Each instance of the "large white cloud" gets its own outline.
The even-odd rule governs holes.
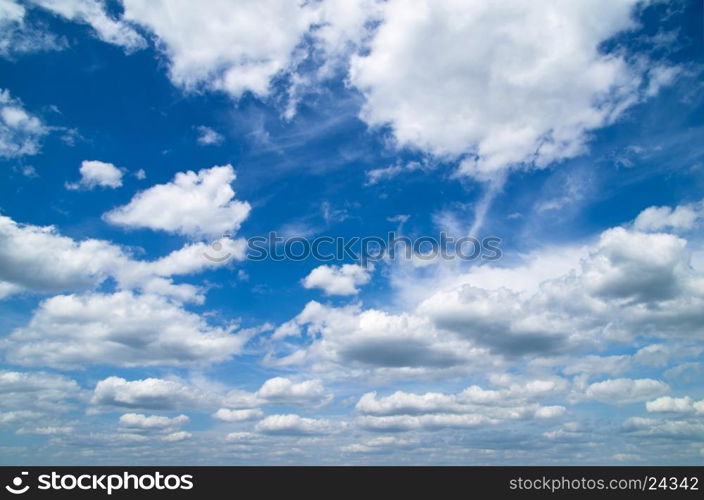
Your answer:
[[[201,290],[189,284],[174,285],[171,280],[172,276],[189,274],[215,267],[225,265],[226,261],[209,260],[205,255],[226,255],[233,259],[240,260],[244,258],[246,243],[241,239],[223,238],[219,240],[220,252],[216,252],[206,243],[193,243],[153,261],[141,261],[133,259],[128,250],[103,240],[90,239],[78,241],[62,235],[52,226],[39,226],[20,224],[5,216],[0,216],[0,297],[26,290],[42,292],[70,291],[96,287],[110,277],[114,278],[121,289],[138,289],[183,300],[198,301],[203,300]]]
[[[228,360],[242,349],[253,332],[246,330],[233,334],[234,326],[218,327],[209,325],[201,316],[187,311],[179,305],[157,295],[136,295],[127,291],[110,294],[58,295],[42,302],[26,326],[16,329],[2,343],[8,360],[18,365],[40,365],[60,368],[83,367],[96,364],[122,366],[201,365]]]
[[[325,371],[341,369],[344,373],[355,372],[360,375],[380,370],[407,376],[419,376],[437,371],[451,373],[471,367],[478,370],[492,365],[494,361],[485,349],[474,346],[453,334],[440,331],[426,318],[407,313],[392,314],[376,309],[361,310],[360,306],[332,307],[311,300],[297,317],[278,328],[274,334],[274,340],[283,340],[293,336],[303,336],[311,341],[304,348],[296,344],[284,357],[269,358],[269,362],[282,365],[311,365],[313,369]]]
[[[384,5],[384,20],[370,44],[368,52],[353,58],[351,66],[351,82],[363,92],[366,100],[361,117],[371,125],[390,125],[397,143],[445,157],[469,155],[462,164],[461,172],[484,178],[495,176],[495,172],[520,163],[542,166],[583,153],[591,131],[609,124],[642,97],[646,73],[642,64],[629,62],[621,53],[604,54],[598,49],[601,43],[620,32],[635,27],[630,14],[637,0],[584,0],[568,2],[504,0],[491,2],[455,0],[425,0],[415,3],[411,9],[404,0],[391,0]],[[653,94],[660,79],[653,77]]]
[[[249,214],[250,207],[248,203],[234,199],[235,193],[230,185],[236,178],[235,172],[231,165],[224,165],[201,170],[197,173],[192,171],[177,173],[171,183],[157,185],[139,193],[126,205],[116,208],[104,215],[108,222],[126,227],[137,228],[147,228],[172,232],[194,237],[217,236],[237,231]]]
[[[26,155],[33,155],[39,152],[41,145],[41,139],[49,132],[49,128],[37,117],[29,113],[25,110],[21,101],[12,97],[8,89],[0,89],[0,157],[9,158],[14,158]]]
[[[408,376],[420,370],[437,374],[495,366],[505,360],[526,356],[536,359],[598,352],[615,342],[631,342],[635,339],[667,339],[672,342],[687,342],[700,337],[704,323],[704,289],[701,270],[692,267],[685,239],[666,233],[644,233],[618,227],[604,231],[573,269],[545,280],[537,287],[522,289],[524,266],[502,268],[498,288],[489,283],[480,286],[482,276],[493,274],[470,271],[466,280],[457,274],[456,279],[420,282],[423,289],[416,308],[392,314],[378,309],[364,309],[360,306],[332,307],[311,301],[295,319],[280,326],[273,335],[283,354],[271,354],[267,361],[282,364],[309,364],[314,370],[339,369],[348,374],[357,373],[362,366],[374,372]],[[645,362],[645,351],[632,359]],[[304,342],[289,343],[289,338],[302,338]],[[518,289],[509,289],[513,280],[519,285]],[[394,290],[400,297],[404,297],[404,290]]]
[[[225,0],[213,0],[203,5],[186,0],[163,1],[124,0],[124,19],[141,24],[153,32],[169,61],[169,74],[174,83],[190,90],[205,88],[224,91],[236,97],[247,91],[266,96],[272,78],[291,65],[294,50],[316,18],[315,10],[304,3],[293,1],[267,0],[248,0],[236,2]]]

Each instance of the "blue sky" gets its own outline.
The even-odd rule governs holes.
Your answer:
[[[702,366],[704,171],[701,2],[518,2],[359,0],[206,2],[197,9],[188,1],[0,0],[0,429],[0,463],[396,464],[629,463],[696,464],[704,457]],[[244,240],[274,231],[286,237],[429,236],[501,237],[500,260],[385,259],[367,267],[349,259],[324,263],[248,259]],[[203,255],[232,253],[233,257],[216,264]]]

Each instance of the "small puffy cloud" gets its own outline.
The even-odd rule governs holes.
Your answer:
[[[170,417],[155,415],[148,415],[133,413],[122,414],[119,420],[120,427],[138,430],[146,430],[163,431],[169,429],[177,428],[189,422],[189,418],[185,415],[181,415],[174,417]]]
[[[221,408],[213,414],[213,418],[227,422],[239,422],[257,420],[263,417],[263,413],[259,408],[233,410],[225,408]]]
[[[111,294],[57,295],[42,302],[27,325],[16,329],[3,342],[7,359],[15,364],[51,366],[56,368],[83,367],[94,364],[120,366],[166,366],[199,365],[225,361],[240,351],[250,336],[248,332],[232,333],[233,327],[215,327],[208,324],[201,316],[187,311],[179,305],[157,295],[136,295],[127,291]]]
[[[309,435],[328,434],[334,430],[334,425],[329,420],[321,419],[306,418],[293,414],[286,414],[282,415],[270,415],[256,424],[255,429],[258,433],[276,435]]]
[[[641,231],[659,231],[663,230],[686,231],[693,229],[704,219],[704,200],[699,202],[679,205],[674,208],[663,206],[652,206],[642,211],[637,217],[634,222],[634,229]]]
[[[183,441],[192,437],[191,433],[184,431],[179,431],[171,433],[164,436],[161,440],[168,442],[178,442]]]
[[[91,404],[98,406],[155,410],[173,410],[182,408],[189,409],[211,405],[213,401],[209,395],[179,380],[170,380],[151,378],[129,381],[120,377],[112,376],[97,382],[91,402]]]
[[[605,403],[615,405],[619,405],[645,401],[670,392],[670,387],[663,382],[651,379],[636,379],[621,378],[617,379],[610,379],[600,382],[594,383],[588,386],[585,392],[585,397]]]
[[[256,394],[258,397],[270,404],[316,404],[328,401],[331,396],[327,394],[321,380],[309,380],[297,383],[289,379],[282,377],[276,377],[266,380]]]
[[[201,170],[197,173],[192,171],[177,173],[172,182],[154,186],[135,195],[128,204],[114,209],[103,216],[110,223],[131,228],[146,228],[171,232],[193,237],[216,236],[231,232],[236,232],[249,213],[251,205],[234,199],[235,193],[231,186],[236,177],[235,172],[231,165],[224,165]]]
[[[198,144],[206,146],[207,145],[217,145],[221,143],[225,139],[222,135],[211,128],[206,126],[198,126],[197,129],[199,135],[197,139]]]
[[[124,47],[127,52],[143,48],[147,43],[133,28],[123,21],[114,19],[106,13],[104,4],[98,0],[72,0],[68,1],[46,0],[29,0],[34,4],[46,9],[55,14],[72,21],[90,25],[99,39],[114,44]]]
[[[81,163],[80,171],[81,179],[75,183],[67,183],[66,187],[73,190],[82,188],[89,190],[96,187],[117,188],[122,186],[122,178],[123,174],[122,170],[110,163],[94,160],[86,160]]]
[[[24,108],[21,101],[12,97],[8,89],[0,89],[0,157],[9,158],[14,158],[27,155],[33,155],[39,152],[42,138],[49,132],[49,128],[37,117],[30,114]]]
[[[315,288],[322,289],[326,295],[356,295],[359,291],[358,287],[368,283],[371,279],[369,270],[362,266],[353,264],[345,264],[341,266],[336,266],[322,265],[312,270],[302,281],[303,286],[308,289]]]
[[[654,94],[661,85],[672,80],[655,64],[648,65],[630,61],[621,53],[602,53],[602,42],[636,25],[631,17],[636,0],[613,2],[607,0],[568,2],[505,0],[490,2],[442,0],[423,0],[410,9],[404,0],[392,0],[384,4],[382,20],[366,51],[352,58],[350,80],[365,96],[361,118],[372,126],[389,125],[398,144],[422,150],[441,157],[465,158],[459,171],[484,179],[498,177],[503,169],[522,164],[543,166],[584,153],[590,132],[613,122],[631,105]],[[643,83],[652,81],[652,90]]]

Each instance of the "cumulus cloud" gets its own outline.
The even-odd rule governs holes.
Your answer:
[[[281,377],[276,377],[266,380],[256,394],[260,398],[266,402],[272,404],[319,404],[329,401],[331,396],[327,393],[321,381],[316,379],[303,381],[297,383],[287,378]]]
[[[357,422],[362,427],[373,430],[385,430],[438,429],[448,427],[470,427],[481,425],[496,424],[506,420],[527,419],[543,419],[559,417],[565,413],[565,407],[558,405],[541,405],[536,401],[549,398],[555,399],[564,394],[567,384],[564,379],[556,379],[535,380],[523,383],[511,383],[509,387],[492,390],[487,390],[474,385],[456,394],[432,393],[417,394],[398,391],[386,397],[380,397],[374,392],[363,394],[354,408],[363,415]]]
[[[651,401],[646,402],[646,410],[651,413],[666,413],[689,414],[695,414],[700,415],[704,414],[704,400],[696,401],[688,396],[677,398],[668,396],[664,396]]]
[[[253,420],[257,420],[263,417],[263,411],[257,408],[233,410],[225,408],[221,408],[213,414],[213,418],[227,422],[241,422]]]
[[[145,2],[138,0],[124,0],[124,19],[140,24],[153,32],[169,61],[169,76],[175,84],[189,90],[204,88],[223,91],[237,97],[248,91],[261,96],[268,94],[270,80],[290,65],[294,50],[315,19],[315,11],[306,4],[274,0],[235,2],[224,0],[210,1],[205,9],[186,0]],[[270,28],[265,30],[260,28],[265,25]]]
[[[235,193],[231,186],[236,177],[235,172],[231,165],[224,165],[201,170],[197,173],[192,171],[177,173],[172,182],[154,186],[135,195],[128,204],[114,209],[103,216],[108,222],[125,227],[134,228],[146,228],[171,232],[193,237],[216,236],[237,231],[249,214],[250,207],[248,203],[234,199]]]
[[[91,402],[97,406],[154,410],[163,410],[190,409],[207,406],[213,403],[209,395],[179,380],[171,380],[151,378],[129,381],[120,377],[112,376],[97,382]]]
[[[201,316],[187,311],[177,304],[157,295],[136,295],[127,291],[111,294],[57,295],[42,302],[26,326],[15,329],[2,343],[8,360],[16,364],[28,366],[40,365],[59,368],[80,367],[97,364],[119,366],[166,366],[199,365],[225,361],[240,351],[252,332],[244,331],[233,333],[234,326],[218,327],[209,325]]]
[[[395,0],[385,3],[383,20],[364,54],[354,57],[351,64],[351,82],[363,92],[366,100],[361,117],[370,125],[389,125],[399,145],[412,147],[443,157],[466,157],[459,171],[482,178],[494,177],[497,171],[522,163],[540,167],[584,153],[591,131],[610,123],[643,96],[642,86],[647,79],[645,68],[617,53],[605,54],[599,50],[600,43],[635,26],[630,14],[637,1],[552,3],[548,1],[457,2],[452,0],[424,1],[409,9],[403,0]],[[656,92],[656,73],[651,69]]]
[[[520,275],[526,268],[504,268],[499,275],[506,286],[478,285],[484,273],[473,272],[449,281],[423,281],[417,306],[409,311],[393,314],[377,309],[363,309],[359,306],[333,307],[311,301],[298,316],[278,327],[273,336],[281,348],[279,353],[269,355],[268,361],[278,364],[309,364],[315,369],[338,367],[351,374],[363,367],[387,374],[421,369],[435,373],[489,366],[500,362],[493,354],[505,359],[527,356],[537,358],[554,357],[600,350],[611,343],[632,341],[636,337],[655,339],[693,339],[702,333],[704,298],[701,271],[691,267],[685,239],[666,233],[644,233],[619,227],[604,231],[573,269],[563,268],[564,274],[544,279],[537,288],[514,290],[506,287],[526,280]],[[304,344],[288,343],[290,338],[304,338]],[[403,297],[403,288],[396,290]]]
[[[358,287],[367,284],[371,278],[369,270],[363,266],[352,264],[345,264],[341,266],[336,266],[322,265],[312,270],[302,281],[303,286],[308,289],[313,288],[318,288],[323,290],[326,295],[356,295],[359,291]]]
[[[362,372],[381,369],[407,375],[455,369],[474,365],[478,369],[492,363],[485,349],[477,348],[452,335],[439,331],[425,318],[405,313],[395,315],[376,309],[361,310],[360,306],[350,306],[338,308],[311,301],[297,317],[278,328],[273,335],[276,340],[303,335],[311,340],[311,344],[303,348],[295,348],[292,352],[281,358],[270,358],[269,361],[284,365],[311,363],[315,370],[333,370],[335,366],[342,369]]]
[[[651,379],[634,379],[620,378],[618,379],[611,379],[591,384],[586,390],[585,394],[586,398],[596,400],[605,403],[618,405],[644,401],[670,392],[670,387],[663,382]]]
[[[42,138],[49,132],[49,128],[37,117],[29,113],[25,110],[21,101],[12,97],[8,89],[0,89],[0,157],[9,158],[14,158],[27,155],[34,155],[39,152]]]
[[[326,434],[334,431],[335,427],[331,421],[324,419],[305,418],[294,414],[285,414],[281,415],[270,415],[256,424],[255,429],[258,433],[274,435],[311,435]]]
[[[295,405],[307,407],[313,406],[318,407],[327,403],[332,399],[332,395],[326,391],[321,381],[317,379],[307,380],[299,382],[283,377],[275,377],[265,381],[255,393],[235,389],[230,391],[221,398],[220,403],[226,408],[221,408],[213,414],[214,418],[224,421],[235,422],[260,419],[264,413],[257,407],[265,405]]]
[[[687,231],[696,227],[704,218],[704,200],[699,202],[679,205],[674,208],[663,206],[652,206],[642,211],[637,217],[634,222],[634,229],[642,231],[660,231],[664,230]]]
[[[123,174],[122,170],[110,163],[94,160],[86,160],[81,163],[80,169],[81,179],[75,183],[67,183],[66,187],[73,190],[82,188],[89,190],[96,187],[117,188],[122,186],[122,178]]]
[[[194,273],[206,269],[225,265],[225,261],[219,262],[204,257],[214,250],[206,243],[193,243],[153,261],[134,261],[128,250],[103,240],[87,239],[80,242],[62,235],[52,226],[39,226],[20,224],[5,216],[0,216],[0,297],[26,290],[42,292],[72,291],[96,287],[110,277],[114,278],[121,289],[140,289],[149,293],[167,296],[183,301],[202,301],[202,290],[188,284],[174,285],[170,278],[174,276]],[[247,243],[241,239],[221,238],[219,242],[221,254],[236,260],[243,260]]]

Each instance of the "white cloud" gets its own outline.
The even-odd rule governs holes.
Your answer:
[[[624,430],[629,433],[642,436],[655,437],[676,438],[694,440],[700,440],[704,439],[704,422],[698,420],[694,421],[690,420],[658,420],[649,418],[637,417],[631,417],[624,424]]]
[[[323,290],[328,295],[356,295],[359,291],[358,287],[367,284],[371,278],[369,270],[363,266],[352,264],[345,264],[341,266],[336,266],[322,265],[312,270],[302,281],[303,286],[308,289],[313,288],[318,288]]]
[[[204,89],[225,91],[236,98],[248,91],[261,96],[267,95],[271,79],[291,65],[294,50],[315,19],[315,11],[308,5],[290,1],[270,0],[251,0],[236,2],[225,0],[212,0],[205,7],[186,0],[152,1],[124,0],[124,19],[138,23],[152,31],[158,39],[158,45],[169,59],[169,74],[173,83],[188,90]]]
[[[634,222],[634,229],[642,231],[659,231],[667,229],[677,231],[686,231],[695,228],[704,218],[704,200],[699,202],[676,206],[674,209],[666,206],[652,206],[642,211],[637,217]]]
[[[704,289],[701,271],[692,267],[685,240],[670,234],[637,232],[618,227],[604,231],[590,249],[573,253],[574,269],[560,263],[560,274],[541,273],[529,266],[503,266],[498,273],[471,270],[464,276],[460,267],[449,267],[456,275],[450,280],[435,271],[438,280],[413,281],[412,277],[395,284],[397,296],[406,300],[405,286],[410,283],[415,299],[398,301],[398,310],[417,302],[408,312],[389,313],[378,309],[362,309],[359,305],[336,308],[311,301],[298,316],[278,327],[272,338],[276,342],[265,361],[278,366],[307,365],[312,370],[347,376],[373,374],[378,376],[445,375],[484,369],[524,356],[534,359],[600,351],[614,342],[633,342],[634,338],[680,340],[697,338],[704,330]],[[634,361],[645,362],[646,351],[635,356]],[[541,276],[529,288],[521,284]],[[488,278],[495,275],[501,278],[494,284]],[[293,337],[302,338],[303,342],[288,342]],[[502,287],[517,285],[517,290]]]
[[[177,173],[172,182],[154,186],[135,195],[128,204],[106,213],[104,217],[110,223],[133,228],[147,228],[172,232],[194,237],[215,236],[237,231],[249,214],[250,204],[234,199],[235,193],[230,185],[236,178],[235,172],[231,165],[224,165],[201,170],[197,173],[192,171]]]
[[[29,0],[34,4],[44,8],[71,21],[90,25],[100,39],[106,42],[122,46],[128,52],[146,47],[145,40],[131,27],[122,21],[111,18],[105,11],[103,2],[96,0]]]
[[[0,89],[0,157],[9,158],[14,158],[27,155],[34,155],[39,152],[42,138],[49,132],[49,128],[37,117],[30,114],[23,107],[22,102],[12,97],[8,89]]]
[[[119,425],[124,428],[139,430],[145,430],[162,431],[177,428],[189,422],[189,418],[185,415],[181,415],[174,417],[170,417],[155,415],[148,415],[133,413],[122,414],[119,420]]]
[[[95,160],[86,160],[81,163],[80,169],[81,179],[76,183],[66,183],[67,189],[77,189],[81,188],[89,190],[98,187],[117,188],[122,186],[122,180],[123,172],[113,164]]]
[[[704,414],[704,400],[696,401],[688,396],[680,398],[676,398],[668,396],[664,396],[651,401],[646,402],[646,410],[651,413],[661,413],[696,414],[700,415]]]
[[[202,301],[201,289],[187,284],[175,285],[169,280],[172,276],[188,274],[223,265],[232,259],[241,260],[245,257],[246,243],[243,239],[233,240],[225,237],[219,240],[219,252],[204,243],[193,243],[154,261],[134,261],[127,250],[105,241],[91,239],[79,241],[60,235],[53,226],[38,226],[19,224],[7,217],[0,216],[0,291],[0,297],[26,289],[41,292],[84,289],[96,287],[110,277],[114,278],[121,289],[141,289],[150,293],[167,296],[184,301]],[[205,255],[229,257],[222,261],[207,259]]]
[[[234,335],[233,326],[223,327],[210,326],[201,316],[187,311],[180,306],[156,295],[136,295],[127,291],[110,294],[58,295],[42,302],[26,326],[15,329],[2,343],[8,360],[16,364],[28,366],[35,365],[50,366],[59,368],[82,367],[95,364],[119,366],[166,366],[199,365],[225,361],[240,351],[252,333],[244,330]]]
[[[98,406],[126,408],[138,408],[150,410],[160,410],[191,409],[210,405],[214,403],[209,395],[179,380],[170,380],[151,378],[129,381],[120,377],[112,376],[97,382],[91,403]]]
[[[227,422],[240,422],[253,420],[257,420],[263,417],[263,412],[257,408],[233,410],[222,408],[213,413],[213,418]]]
[[[0,0],[0,56],[12,60],[15,56],[20,54],[63,49],[67,45],[63,39],[27,23],[25,18],[26,8],[22,5],[12,0]]]
[[[384,5],[384,20],[369,45],[369,52],[352,58],[350,82],[362,91],[366,99],[361,117],[372,126],[389,124],[399,145],[412,147],[443,157],[468,156],[462,164],[461,173],[492,179],[498,171],[523,162],[540,167],[584,153],[590,132],[613,122],[628,107],[643,98],[644,64],[631,64],[620,53],[604,54],[599,52],[599,44],[622,31],[635,27],[630,14],[637,0],[606,1],[582,1],[563,3],[511,0],[492,2],[444,0],[424,0],[409,8],[403,0],[391,0]],[[660,72],[651,69],[653,80],[661,81]]]
[[[197,139],[198,144],[203,145],[217,145],[221,143],[225,139],[222,135],[211,128],[206,126],[198,126],[197,128],[199,135]]]
[[[352,306],[337,308],[310,301],[301,313],[274,333],[274,340],[280,340],[292,336],[304,336],[312,341],[309,345],[302,347],[296,346],[286,356],[267,359],[271,363],[285,365],[311,364],[314,371],[329,372],[341,368],[346,375],[352,372],[361,375],[367,372],[379,370],[405,376],[419,376],[433,372],[486,368],[494,362],[485,349],[477,348],[453,335],[439,331],[425,318],[405,313],[393,315],[377,309],[361,310],[359,306]]]
[[[0,372],[0,397],[4,413],[0,413],[0,424],[15,423],[26,424],[28,420],[32,420],[61,413],[72,409],[75,403],[83,397],[81,389],[75,381],[64,376],[43,372],[23,372],[4,370]]]
[[[255,429],[258,433],[277,435],[309,435],[326,434],[334,431],[334,425],[330,420],[306,418],[293,414],[285,414],[283,415],[270,415],[256,424]]]
[[[617,379],[609,379],[604,381],[591,384],[586,390],[585,395],[588,399],[593,399],[604,403],[618,405],[644,401],[670,392],[669,386],[663,382],[651,379],[634,379],[621,378]]]
[[[564,414],[566,410],[563,406],[537,404],[540,399],[555,398],[564,395],[567,385],[565,380],[556,378],[518,383],[510,382],[508,387],[495,390],[487,390],[474,385],[456,394],[433,393],[417,394],[398,391],[386,397],[378,397],[375,392],[363,394],[354,408],[363,415],[357,422],[363,427],[374,430],[405,430],[425,428],[432,429],[447,427],[470,427],[478,425],[495,424],[508,420],[527,419],[546,419],[558,417]]]
[[[321,380],[308,380],[297,383],[289,379],[282,377],[276,377],[266,380],[256,394],[260,398],[270,404],[318,404],[326,402],[330,400],[331,396],[327,394]]]
[[[168,434],[161,439],[167,442],[178,442],[183,441],[192,437],[191,433],[184,431],[179,431],[172,433]]]

